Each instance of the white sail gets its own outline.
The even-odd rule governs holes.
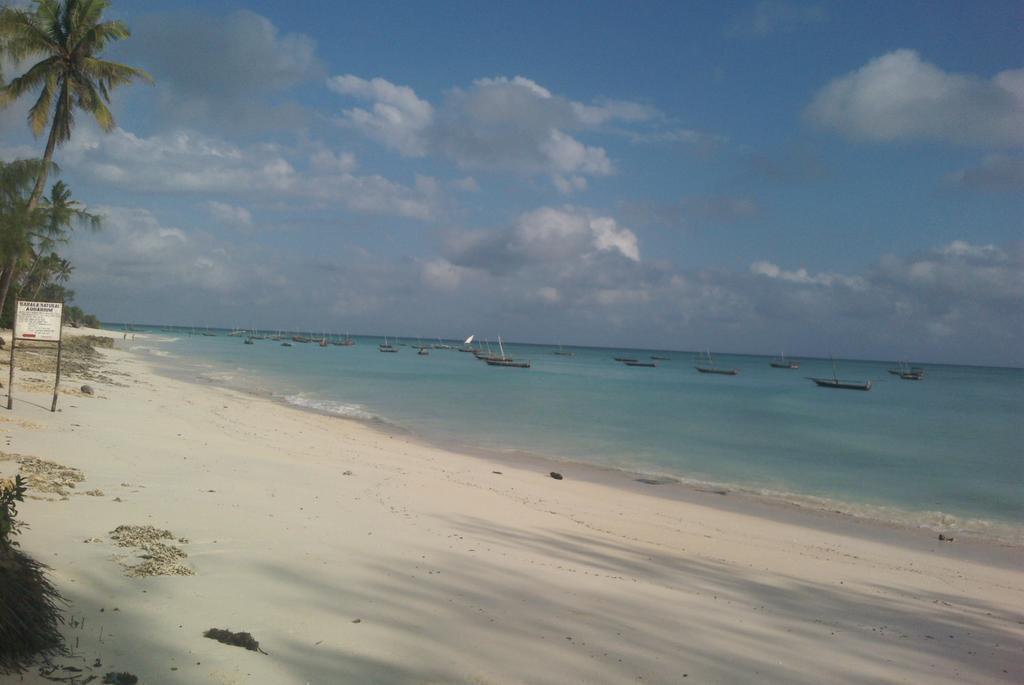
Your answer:
[[[473,334],[468,337],[464,342],[464,344],[468,345],[472,343],[475,334]]]

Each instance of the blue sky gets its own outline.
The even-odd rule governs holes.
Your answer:
[[[75,195],[108,217],[103,233],[79,237],[72,249],[78,302],[108,320],[460,337],[470,334],[533,341],[869,357],[1020,365],[1024,286],[1024,54],[1018,34],[1024,15],[1020,3],[804,3],[767,0],[749,3],[488,3],[182,2],[156,13],[153,3],[116,3],[111,12],[129,23],[135,33],[110,55],[151,71],[157,84],[123,89],[114,94],[119,129],[105,136],[82,116],[74,139],[56,156]],[[0,113],[3,158],[39,153],[19,105]]]

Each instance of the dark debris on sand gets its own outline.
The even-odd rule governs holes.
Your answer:
[[[260,648],[259,642],[255,640],[251,634],[247,632],[234,632],[224,629],[211,628],[204,632],[203,636],[228,645],[239,646],[251,651],[256,651],[263,654],[268,654]]]

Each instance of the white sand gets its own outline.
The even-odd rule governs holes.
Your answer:
[[[24,549],[52,567],[52,577],[70,602],[65,634],[77,657],[55,660],[101,675],[111,670],[134,672],[145,683],[966,683],[1023,682],[1024,668],[1024,553],[1018,548],[962,541],[941,543],[928,531],[904,531],[706,493],[663,498],[650,486],[619,487],[580,467],[565,466],[563,482],[532,461],[516,466],[430,447],[353,422],[282,407],[264,399],[156,376],[142,357],[116,350],[105,353],[126,387],[92,382],[97,396],[62,395],[59,413],[50,414],[48,396],[17,388],[15,411],[0,410],[3,451],[39,457],[81,469],[87,478],[66,501],[27,501],[22,507]],[[151,524],[191,540],[181,546],[195,575],[129,578],[113,557],[120,552],[107,534],[119,524]],[[207,627],[251,631],[267,656],[201,637]],[[23,682],[49,682],[28,673]]]

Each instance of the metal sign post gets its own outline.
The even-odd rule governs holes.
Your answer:
[[[16,300],[14,323],[12,334],[7,409],[13,409],[13,392],[16,342],[24,341],[57,342],[56,375],[50,412],[55,412],[59,388],[62,351],[62,335],[63,303],[55,302],[33,302]]]

